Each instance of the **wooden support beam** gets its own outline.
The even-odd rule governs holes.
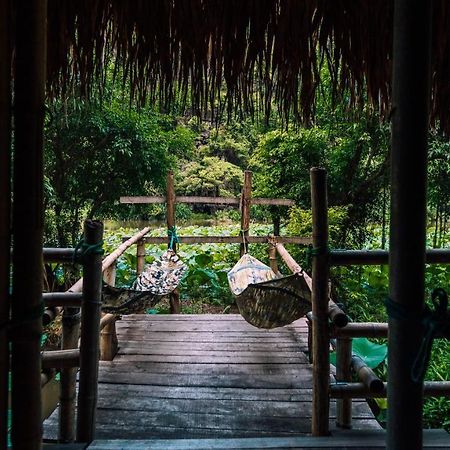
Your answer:
[[[241,236],[243,241],[240,246],[240,254],[241,256],[248,251],[248,244],[247,237],[249,236],[250,218],[250,211],[252,191],[252,171],[244,171],[244,182],[242,190],[240,207],[241,209]]]
[[[41,352],[42,364],[42,369],[55,368],[76,368],[79,366],[80,358],[80,350],[76,348],[77,349],[65,349],[61,350],[45,351]]]
[[[398,309],[408,311],[402,317],[389,318],[388,393],[387,447],[391,450],[418,450],[422,448],[423,383],[413,380],[411,376],[412,368],[423,339],[423,330],[421,322],[424,305],[426,226],[427,146],[429,121],[431,53],[432,2],[425,0],[413,2],[406,0],[396,0],[394,11],[393,66],[391,125],[391,201],[389,257],[389,297]]]
[[[100,360],[108,361],[112,361],[118,350],[118,340],[116,332],[115,322],[119,317],[111,314],[106,314],[101,318],[100,325]],[[116,272],[116,263],[107,268],[103,274],[103,278],[105,282],[112,286],[115,286]]]
[[[368,398],[387,398],[387,387],[388,383],[383,383],[383,390],[379,392],[371,392],[365,384],[361,382],[357,382],[355,383],[339,383],[330,385],[330,397],[335,399],[346,398],[359,398],[363,399]],[[450,381],[441,382],[431,381],[426,381],[423,385],[423,395],[426,397],[450,397]]]
[[[240,198],[234,197],[219,197],[197,196],[175,196],[175,203],[214,205],[229,205],[238,207],[240,204]],[[158,196],[139,196],[135,197],[125,196],[120,198],[120,203],[125,204],[161,204],[166,203],[166,197]],[[290,199],[260,198],[253,198],[250,202],[251,204],[260,205],[291,206],[295,206],[295,201]]]
[[[43,254],[44,262],[49,263],[69,263],[69,264],[73,263],[74,253],[74,248],[43,248]]]
[[[43,299],[45,306],[50,308],[55,307],[73,307],[77,308],[81,307],[82,299],[82,293],[62,292],[52,292],[50,293],[43,293]]]
[[[312,262],[312,311],[313,319],[312,323],[313,341],[313,369],[312,432],[313,436],[325,436],[329,434],[329,398],[328,394],[330,369],[329,352],[330,341],[329,336],[328,314],[329,296],[328,291],[329,269],[327,260],[328,238],[327,184],[326,179],[326,170],[314,167],[311,171],[311,195],[313,226],[313,245],[317,253]]]
[[[336,382],[351,382],[352,378],[351,372],[352,352],[352,339],[347,338],[336,339]],[[352,403],[351,399],[339,399],[336,404],[336,423],[338,427],[347,429],[351,428],[352,422]]]
[[[75,438],[76,382],[77,370],[79,363],[79,356],[78,343],[80,331],[80,305],[77,307],[65,307],[63,311],[62,320],[62,340],[61,347],[63,351],[70,351],[70,349],[77,349],[78,355],[77,364],[61,370],[59,420],[59,433],[58,438],[60,442],[73,442]],[[63,296],[77,296],[81,304],[82,295],[78,294],[64,293]]]
[[[145,265],[145,254],[146,256],[145,247],[145,241],[142,239],[138,241],[137,246],[137,252],[136,254],[137,258],[136,275],[138,276],[143,272]]]
[[[388,264],[389,252],[384,250],[332,250],[330,253],[330,257],[329,261],[331,266],[367,265],[379,265]],[[450,249],[426,249],[426,264],[450,264]]]
[[[242,236],[178,236],[180,244],[204,244],[209,243],[238,244],[242,243]],[[276,238],[276,241],[280,243],[308,245],[312,243],[312,238],[296,236],[281,236]],[[146,236],[141,240],[146,244],[163,244],[167,242],[167,236]],[[269,236],[248,236],[247,241],[252,244],[265,244],[271,241]],[[124,240],[129,239],[128,237],[123,237]]]
[[[10,234],[11,200],[11,114],[11,22],[10,0],[0,0],[0,127],[0,323],[7,323],[10,318],[10,252],[11,238]],[[10,362],[9,345],[6,327],[0,327],[0,448],[7,448],[8,398],[8,386]]]
[[[371,392],[377,393],[383,391],[383,382],[375,374],[371,368],[358,356],[352,354],[351,362],[351,366],[354,371],[360,380],[369,390]]]
[[[332,326],[330,333],[331,337],[338,338],[342,337],[351,338],[361,337],[372,338],[388,338],[388,323],[382,323],[368,322],[366,323],[348,323],[345,327],[340,327]]]
[[[166,208],[167,229],[174,229],[176,222],[176,201],[174,181],[174,175],[172,171],[170,171],[167,176]],[[178,289],[176,289],[169,295],[170,311],[173,314],[178,314],[181,312],[180,297]],[[174,243],[172,248],[176,253],[177,249],[177,245],[178,244]],[[170,245],[170,241],[168,241],[169,247]],[[168,239],[170,240],[170,236]]]
[[[26,2],[14,2],[14,17],[12,21],[15,27],[14,116],[14,133],[13,228],[14,247],[13,264],[12,319],[17,325],[10,331],[12,354],[11,362],[12,380],[12,444],[15,449],[41,449],[42,426],[41,421],[41,359],[40,352],[42,328],[41,312],[43,268],[42,257],[43,227],[43,132],[45,105],[46,61],[46,24],[47,4],[46,0],[30,0]]]
[[[77,441],[90,443],[94,438],[96,413],[98,381],[99,349],[102,278],[102,259],[100,254],[89,254],[84,258],[83,265],[84,282],[83,287],[83,302],[81,324],[80,357],[80,365],[77,422]],[[103,223],[86,219],[84,227],[84,242],[89,245],[99,245],[103,238]]]
[[[279,270],[277,260],[277,253],[275,245],[269,244],[268,251],[268,252],[270,267],[275,274],[279,274]]]

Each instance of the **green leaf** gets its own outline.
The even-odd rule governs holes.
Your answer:
[[[213,261],[213,257],[210,254],[204,253],[196,256],[195,257],[195,261],[198,266],[203,268],[209,265]]]
[[[358,356],[366,363],[369,368],[375,368],[384,361],[387,355],[387,345],[383,344],[377,344],[372,342],[365,338],[354,338],[352,344],[352,350],[353,354]]]

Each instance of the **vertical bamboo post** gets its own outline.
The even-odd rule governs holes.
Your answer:
[[[12,352],[11,362],[12,374],[12,439],[13,447],[19,449],[40,449],[42,433],[41,416],[41,364],[40,351],[42,328],[42,287],[43,274],[42,253],[43,229],[43,128],[45,104],[46,34],[46,21],[47,5],[45,0],[31,0],[27,2],[15,2],[15,40],[14,121],[15,128],[13,197],[13,235],[14,239],[13,268],[12,319],[17,325],[11,330]]]
[[[278,274],[279,272],[277,260],[277,253],[276,246],[271,243],[269,243],[268,247],[269,261],[270,267],[275,274]]]
[[[80,357],[80,365],[77,422],[77,441],[90,443],[94,439],[96,414],[99,353],[99,328],[101,312],[102,266],[102,254],[89,254],[83,260],[83,296],[81,326]],[[84,242],[89,245],[98,245],[102,242],[103,232],[103,223],[86,219],[84,226]]]
[[[247,237],[249,236],[250,216],[250,211],[252,191],[252,172],[247,170],[244,173],[244,182],[241,197],[241,233],[243,242],[240,246],[240,256],[242,257],[247,250],[248,243],[247,242]]]
[[[170,229],[174,227],[176,222],[176,200],[174,182],[174,176],[173,171],[169,171],[167,177],[166,208],[167,228]],[[170,310],[172,314],[179,314],[181,311],[179,291],[176,288],[170,295]],[[177,244],[175,242],[172,249],[176,252],[177,250]]]
[[[137,250],[136,257],[137,255],[136,275],[138,276],[143,272],[145,264],[145,254],[146,256],[145,249],[145,241],[142,239],[137,242]]]
[[[313,168],[310,173],[311,177],[311,194],[313,229],[313,243],[315,255],[312,261],[312,308],[313,320],[312,324],[313,338],[313,390],[312,435],[317,436],[324,436],[329,434],[329,375],[330,371],[329,352],[330,345],[328,315],[328,274],[329,270],[327,253],[328,245],[327,189],[325,168]]]
[[[59,419],[59,442],[71,442],[75,440],[75,418],[76,396],[76,382],[77,368],[66,368],[61,370],[60,398]],[[65,308],[62,317],[62,349],[73,349],[78,347],[78,343],[80,328],[80,308]]]
[[[388,396],[387,448],[391,450],[417,450],[422,448],[423,383],[412,381],[411,370],[423,337],[421,317],[424,306],[424,288],[426,225],[427,145],[430,93],[430,73],[432,2],[425,0],[413,2],[406,0],[397,0],[395,4],[394,21],[392,133],[391,140],[391,209],[389,259],[389,284],[390,300],[400,308],[409,312],[398,318],[389,317]]]
[[[351,371],[352,349],[352,340],[349,338],[336,338],[336,377],[337,381],[352,382]],[[339,399],[336,401],[337,411],[337,419],[336,423],[338,427],[349,429],[352,425],[352,398],[347,398],[345,399]]]
[[[0,323],[8,323],[10,311],[9,287],[10,275],[10,247],[11,241],[10,237],[11,179],[11,81],[10,16],[10,0],[0,0],[0,61],[3,61],[0,65]],[[7,439],[8,387],[10,360],[7,331],[5,327],[0,327],[0,448],[7,448]]]
[[[10,274],[10,240],[11,176],[11,68],[10,63],[11,59],[10,38],[10,0],[0,0],[0,59],[1,63],[0,68],[0,323],[8,323],[10,312],[9,286]],[[7,439],[8,387],[10,360],[7,331],[5,327],[0,327],[0,448],[7,448]]]
[[[100,333],[100,360],[108,361],[112,361],[117,352],[118,348],[118,341],[116,331],[116,327],[115,320],[105,326]],[[116,272],[116,261],[111,266],[106,269],[103,274],[103,278],[105,282],[112,286],[115,286]]]

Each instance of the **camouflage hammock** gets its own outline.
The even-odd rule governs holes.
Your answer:
[[[131,289],[117,288],[104,283],[102,294],[102,311],[111,313],[122,314],[132,314],[154,306],[160,301],[162,297],[171,293],[178,285],[187,269],[186,265],[183,263],[173,250],[169,249],[159,259],[148,265],[142,273],[138,276]]]
[[[267,266],[252,256],[245,254],[231,270],[228,274],[228,279],[231,291],[235,295],[237,304],[241,314],[247,322],[256,327],[269,329],[287,325],[300,318],[311,310],[311,295],[310,290],[303,276],[298,274],[283,277],[277,275]]]

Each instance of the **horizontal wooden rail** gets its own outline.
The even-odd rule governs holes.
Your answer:
[[[178,236],[179,242],[181,244],[197,244],[218,243],[231,244],[233,243],[240,244],[244,241],[241,236]],[[292,244],[302,244],[306,245],[311,243],[312,239],[308,237],[290,236],[276,236],[277,241]],[[161,236],[156,237],[146,236],[141,240],[146,244],[163,244],[167,243],[167,237]],[[248,243],[254,244],[258,243],[263,244],[269,242],[271,238],[266,236],[248,236],[246,239]],[[125,240],[129,238],[125,237],[122,239]]]
[[[45,351],[41,352],[42,368],[66,368],[79,367],[80,359],[80,349],[70,349],[68,350],[63,350]]]
[[[340,338],[340,337],[351,338],[359,337],[374,338],[387,338],[388,332],[388,323],[367,322],[362,323],[349,323],[344,327],[332,327],[331,332],[331,337]]]
[[[43,254],[44,262],[49,263],[72,263],[74,254],[74,248],[43,248]]]
[[[361,382],[355,383],[344,383],[340,382],[336,384],[332,383],[329,390],[331,398],[339,399],[346,398],[386,398],[387,394],[387,382],[383,383],[383,390],[379,392],[371,392],[365,384]],[[440,382],[434,381],[424,381],[424,388],[423,392],[425,397],[450,397],[450,381],[444,381]]]
[[[364,265],[384,265],[388,264],[388,260],[389,252],[385,250],[332,250],[330,253],[330,257],[329,261],[330,265],[335,266]],[[429,264],[450,264],[450,249],[426,249],[426,262]]]
[[[58,307],[56,306],[65,307],[73,307],[80,308],[82,300],[82,294],[73,292],[54,292],[50,293],[43,293],[43,300],[46,307]]]
[[[175,203],[196,204],[227,205],[239,206],[241,199],[238,197],[219,197],[197,196],[176,196]],[[120,198],[120,203],[127,204],[161,204],[166,203],[166,197],[160,196],[125,196]],[[296,201],[289,199],[260,198],[252,198],[250,204],[261,205],[294,206]]]

